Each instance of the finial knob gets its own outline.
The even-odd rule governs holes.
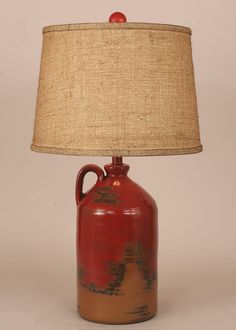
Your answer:
[[[127,18],[126,17],[123,13],[119,12],[114,12],[109,18],[109,22],[112,23],[123,23],[127,22]]]

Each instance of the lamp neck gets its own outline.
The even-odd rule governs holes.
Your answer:
[[[123,164],[123,160],[122,157],[112,157],[112,164],[115,165],[122,165]]]
[[[112,163],[110,164],[105,165],[105,167],[104,167],[107,174],[107,176],[114,176],[112,177],[120,176],[118,177],[126,176],[129,169],[129,167],[127,164],[123,164],[122,157],[112,157]]]

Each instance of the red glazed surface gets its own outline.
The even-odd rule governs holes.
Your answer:
[[[78,275],[78,300],[81,316],[98,322],[111,323],[122,323],[135,322],[149,318],[155,315],[156,305],[157,257],[157,210],[156,203],[148,193],[127,176],[129,166],[124,164],[113,164],[105,165],[106,176],[103,175],[103,171],[95,165],[88,165],[82,168],[78,175],[76,193],[76,198],[78,205],[77,228],[77,253]],[[140,294],[144,296],[143,306],[147,305],[152,307],[143,307],[146,311],[133,312],[140,307],[129,301],[132,297],[137,275],[141,283]],[[83,177],[89,170],[97,173],[98,181],[88,193],[82,194]],[[112,319],[106,319],[102,312],[102,303],[107,304],[104,299],[108,299],[113,298],[114,307]],[[128,296],[122,303],[123,309],[127,300],[127,314],[132,314],[123,318],[121,313],[114,297]],[[132,278],[134,272],[137,273],[131,282],[134,287],[129,290],[129,277]],[[90,294],[89,299],[90,305],[86,307],[86,292]],[[94,311],[99,301],[99,313],[94,316]],[[93,304],[93,295],[95,300]]]

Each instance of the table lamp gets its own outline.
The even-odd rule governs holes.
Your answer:
[[[78,310],[82,318],[99,323],[118,324],[132,323],[148,320],[157,314],[157,205],[149,194],[126,175],[130,167],[122,162],[122,156],[180,155],[196,153],[202,150],[199,133],[191,44],[191,30],[187,27],[163,24],[127,22],[124,14],[117,12],[111,15],[108,23],[86,23],[48,26],[43,29],[43,42],[32,151],[65,155],[112,156],[112,163],[105,166],[105,173],[100,167],[90,164],[85,166],[79,171],[76,184],[77,222],[77,284]],[[95,184],[88,192],[83,192],[83,180],[87,172],[94,172],[98,178]]]

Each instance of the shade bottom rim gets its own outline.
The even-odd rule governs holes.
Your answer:
[[[89,150],[64,148],[52,147],[39,146],[31,143],[31,150],[42,153],[48,153],[61,155],[88,156],[158,156],[179,155],[192,154],[201,152],[203,149],[202,145],[197,146],[193,147],[184,148],[162,149],[155,149],[133,150]]]

